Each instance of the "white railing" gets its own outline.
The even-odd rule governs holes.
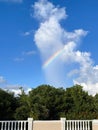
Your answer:
[[[28,130],[28,121],[0,121],[0,130]]]
[[[33,118],[28,118],[28,120],[23,120],[19,121],[21,120],[15,121],[0,121],[0,130],[32,130],[33,124]]]
[[[66,120],[66,118],[61,118],[61,121],[55,121],[58,122],[56,123],[61,122],[61,130],[92,130],[92,120]],[[28,120],[18,121],[20,120],[16,121],[0,121],[0,130],[37,130],[33,128],[34,123],[32,118],[28,118]],[[48,122],[53,122],[51,121],[45,121],[46,125],[47,123]],[[38,121],[36,122],[41,122],[39,121]]]
[[[90,120],[66,120],[65,123],[65,130],[92,130],[92,121]]]

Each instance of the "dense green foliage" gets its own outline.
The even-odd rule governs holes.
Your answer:
[[[5,91],[1,89],[0,90],[0,120],[14,119],[14,114],[17,107],[17,100],[14,96],[14,94],[7,91]]]
[[[0,120],[13,119],[27,119],[28,117],[32,117],[35,119],[51,120],[54,119],[60,119],[60,117],[65,117],[68,119],[98,119],[98,94],[97,94],[94,96],[89,95],[89,94],[82,89],[82,86],[76,85],[72,87],[66,89],[62,88],[56,88],[49,85],[42,85],[35,88],[33,88],[27,95],[21,87],[21,94],[16,97],[15,98],[14,94],[9,92],[10,91],[5,91],[1,89],[0,90]]]

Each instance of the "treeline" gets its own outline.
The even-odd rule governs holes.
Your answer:
[[[19,119],[23,120],[28,118],[29,117],[33,117],[34,119],[47,120],[60,119],[60,117],[65,117],[68,119],[98,119],[98,94],[97,94],[94,96],[90,95],[82,89],[82,86],[76,85],[70,88],[65,89],[63,88],[56,88],[49,85],[42,85],[35,88],[33,88],[27,95],[21,87],[21,94],[16,97],[15,95],[14,97],[14,93],[0,89],[0,120],[14,120]]]

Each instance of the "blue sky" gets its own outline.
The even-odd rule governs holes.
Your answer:
[[[52,85],[56,87],[69,87],[76,83],[83,85],[85,90],[91,94],[95,94],[98,89],[98,60],[97,56],[98,44],[98,0],[88,0],[84,1],[76,0],[49,0],[51,1],[43,0],[36,1],[34,0],[0,0],[0,87],[5,89],[9,89],[14,91],[18,91],[19,86],[23,86],[25,90],[35,87],[42,84],[48,84]]]

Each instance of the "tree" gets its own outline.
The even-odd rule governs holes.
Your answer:
[[[94,102],[93,97],[86,92],[82,89],[82,86],[78,85],[76,85],[70,88],[68,88],[67,87],[66,92],[65,100],[66,98],[65,103],[65,114],[68,120],[69,119],[92,119],[93,117],[92,115],[94,114],[91,114],[95,112],[94,106]]]
[[[65,90],[61,88],[55,88],[49,85],[42,85],[40,86],[36,87],[38,88],[32,89],[32,91],[30,93],[30,101],[32,106],[33,116],[36,119],[59,119],[61,114],[63,113],[63,107],[64,99],[63,101]]]
[[[28,118],[29,116],[30,118],[30,108],[29,95],[26,95],[22,87],[19,89],[21,90],[21,94],[19,94],[17,98],[18,102],[18,107],[16,108],[15,115],[15,119],[19,119],[23,120]]]
[[[94,97],[94,103],[95,113],[94,111],[93,116],[94,118],[92,119],[98,119],[98,92]]]
[[[46,120],[46,119],[50,120],[55,119],[60,119],[60,117],[65,117],[68,119],[92,119],[96,117],[98,117],[94,115],[98,115],[97,112],[98,108],[96,107],[95,109],[95,103],[97,107],[98,105],[98,98],[97,94],[95,100],[94,97],[93,97],[83,90],[82,86],[78,85],[68,88],[66,90],[62,88],[56,88],[52,86],[48,85],[42,85],[35,88],[34,88],[30,91],[28,95],[27,96],[22,88],[21,93],[18,100],[19,101],[19,105],[16,110],[16,114],[15,115],[16,119],[27,119],[28,117],[32,117],[35,119],[42,119]],[[96,98],[96,102],[95,101]]]
[[[13,93],[0,89],[0,120],[19,119],[23,120],[28,118],[29,117],[33,117],[34,119],[51,120],[56,119],[60,119],[60,117],[65,117],[68,119],[97,119],[98,117],[98,95],[97,93],[94,97],[88,94],[88,92],[84,91],[81,85],[76,85],[72,87],[64,89],[62,88],[56,88],[52,86],[48,85],[41,85],[37,87],[32,89],[27,95],[21,86],[20,90],[21,88],[21,94],[19,94],[16,98]]]
[[[0,90],[0,120],[14,119],[14,113],[17,106],[17,102],[16,98],[15,98],[13,93],[6,91],[5,91],[1,89]]]

